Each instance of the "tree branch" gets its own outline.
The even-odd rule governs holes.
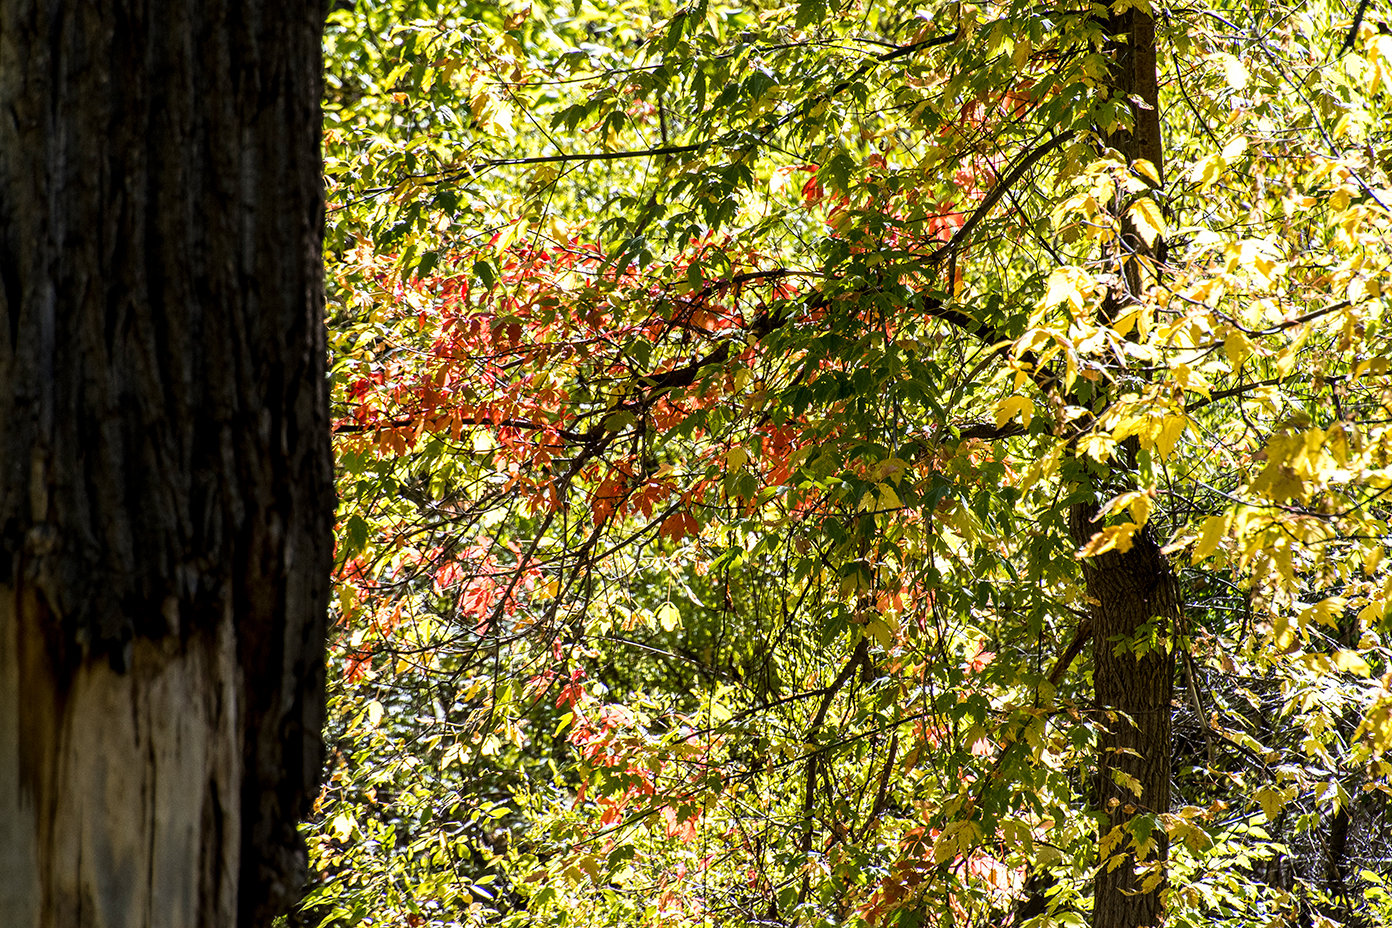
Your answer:
[[[475,164],[474,169],[551,163],[561,163],[616,160],[647,157],[656,157],[668,155],[694,152],[704,148],[706,143],[672,146],[666,146],[648,149],[610,152],[563,154],[518,158],[484,160]],[[447,179],[458,176],[452,173]]]
[[[1018,160],[1003,177],[990,190],[960,229],[945,243],[928,256],[927,263],[935,264],[944,257],[965,246],[974,230],[986,217],[997,202],[1032,168],[1048,154],[1072,138],[1074,134],[1071,129],[1056,134]]]
[[[1082,617],[1071,641],[1056,661],[1047,678],[1050,684],[1056,688],[1075,659],[1092,636],[1092,623],[1090,618]]]
[[[834,697],[851,677],[868,652],[868,638],[862,637],[849,658],[835,679],[822,690],[823,698],[804,739],[807,744],[817,744],[817,731],[824,722]],[[806,755],[805,789],[803,800],[804,831],[800,847],[804,855],[810,852],[815,831],[815,819],[813,812],[815,801],[815,785],[818,769],[819,751],[813,750]],[[809,880],[805,876],[798,900],[804,899],[809,889]]]
[[[1206,398],[1186,404],[1184,412],[1192,412],[1224,399],[1241,395],[1260,388],[1278,385],[1288,378],[1278,377],[1225,389],[1212,393]]]
[[[1018,423],[1008,423],[1003,426],[997,426],[987,423],[976,422],[967,425],[958,431],[958,437],[960,441],[975,440],[993,441],[1026,434],[1027,430]]]

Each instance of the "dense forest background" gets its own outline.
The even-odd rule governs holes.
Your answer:
[[[331,14],[326,38],[329,309],[340,505],[327,781],[308,829],[314,885],[297,922],[316,925],[1144,925],[1392,924],[1388,496],[1392,483],[1389,269],[1392,258],[1392,43],[1386,7],[1335,0],[1257,4],[768,2],[462,3],[360,0]]]

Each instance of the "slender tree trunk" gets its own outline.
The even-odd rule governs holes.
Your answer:
[[[1131,548],[1084,559],[1083,572],[1092,606],[1095,710],[1099,728],[1097,801],[1109,824],[1102,829],[1101,867],[1094,885],[1093,928],[1134,928],[1161,924],[1167,842],[1161,824],[1152,817],[1168,810],[1170,793],[1171,705],[1175,667],[1173,646],[1180,608],[1175,573],[1147,528],[1137,533]],[[1106,133],[1106,142],[1129,162],[1149,161],[1157,173],[1163,171],[1163,151],[1159,120],[1154,22],[1149,15],[1134,8],[1111,18],[1112,100],[1129,102],[1131,126]],[[1121,212],[1122,240],[1114,255],[1118,281],[1102,310],[1109,320],[1156,281],[1165,256],[1162,238],[1147,244]],[[1087,490],[1092,500],[1070,508],[1072,535],[1081,546],[1099,526],[1091,524],[1099,502],[1116,489],[1135,487],[1129,475],[1133,449],[1125,447],[1109,478],[1095,477]]]
[[[1102,828],[1103,852],[1094,888],[1093,928],[1131,928],[1160,925],[1166,840],[1158,820],[1149,836],[1155,843],[1150,849],[1138,854],[1134,839],[1137,815],[1153,815],[1167,811],[1170,791],[1171,696],[1175,666],[1172,647],[1173,620],[1178,611],[1174,573],[1147,530],[1140,532],[1126,553],[1112,551],[1084,561],[1087,592],[1092,600],[1094,696],[1098,738],[1098,769],[1096,798],[1109,823]],[[1089,522],[1097,506],[1078,505],[1071,511],[1075,537],[1085,541],[1095,528]],[[1154,620],[1155,638],[1142,628]]]
[[[293,902],[305,863],[295,826],[315,795],[321,760],[324,626],[331,547],[332,495],[322,323],[319,130],[321,4],[256,0],[52,2],[0,0],[0,924],[10,928],[263,925]]]
[[[1347,860],[1349,820],[1349,812],[1346,805],[1342,805],[1330,816],[1324,856],[1324,891],[1340,910],[1347,908],[1348,898],[1347,886],[1348,868]],[[1347,912],[1340,912],[1343,916],[1347,917]]]

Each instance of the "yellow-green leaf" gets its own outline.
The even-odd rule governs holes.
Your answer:
[[[1350,650],[1338,650],[1333,656],[1333,665],[1340,671],[1351,673],[1363,677],[1368,677],[1371,672],[1370,666],[1357,652]]]
[[[1016,394],[1006,398],[997,405],[996,422],[998,428],[1002,427],[1012,419],[1018,416],[1023,426],[1028,429],[1035,408],[1033,402],[1030,398]]]
[[[680,625],[680,612],[672,602],[667,601],[660,606],[656,613],[657,620],[663,631],[672,632]]]
[[[1156,240],[1164,234],[1164,223],[1159,208],[1153,199],[1146,197],[1142,197],[1132,204],[1128,211],[1128,215],[1140,236],[1147,246],[1154,246]]]
[[[1143,791],[1143,787],[1138,778],[1118,768],[1114,768],[1110,770],[1111,776],[1115,783],[1131,791],[1135,796],[1140,797]]]
[[[1214,551],[1227,532],[1228,524],[1228,515],[1215,515],[1207,518],[1202,527],[1199,539],[1192,550],[1191,555],[1191,563],[1196,563],[1206,557]]]
[[[1257,791],[1254,797],[1261,806],[1263,813],[1268,821],[1274,821],[1291,797],[1286,790],[1281,790],[1267,786]]]

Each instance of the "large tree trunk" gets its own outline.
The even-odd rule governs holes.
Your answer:
[[[1094,885],[1093,928],[1134,928],[1161,924],[1167,844],[1162,824],[1154,817],[1167,811],[1170,797],[1172,692],[1175,669],[1174,649],[1180,606],[1175,574],[1147,527],[1137,534],[1130,549],[1084,559],[1083,571],[1092,608],[1094,693],[1098,738],[1097,803],[1107,817],[1100,870]],[[1111,99],[1130,102],[1131,126],[1106,133],[1107,144],[1129,162],[1148,160],[1158,174],[1164,167],[1159,111],[1154,21],[1148,14],[1133,8],[1110,19]],[[1165,262],[1163,238],[1147,243],[1121,212],[1122,241],[1113,253],[1118,281],[1102,310],[1109,321],[1153,286]],[[1135,488],[1129,473],[1133,448],[1128,447],[1113,465],[1110,479],[1096,479],[1089,489],[1094,501],[1070,508],[1071,533],[1081,546],[1099,526],[1091,524],[1099,502],[1118,490]],[[1136,833],[1154,840],[1153,848],[1137,847]],[[1141,816],[1151,816],[1152,832],[1136,827]]]
[[[0,926],[262,926],[293,901],[304,864],[295,826],[314,798],[321,761],[324,626],[331,547],[332,496],[321,304],[319,130],[321,4],[254,0],[0,1]]]

